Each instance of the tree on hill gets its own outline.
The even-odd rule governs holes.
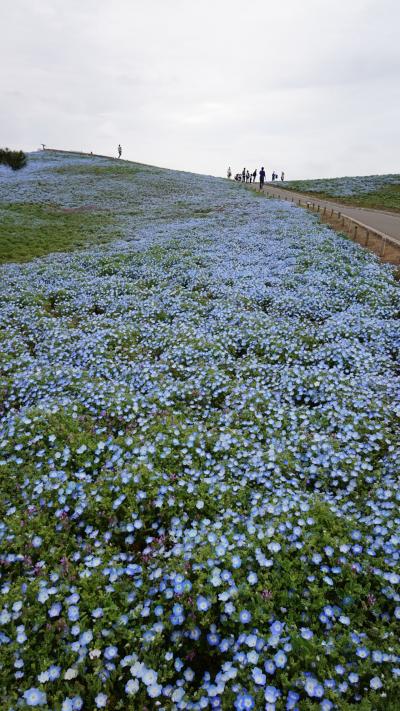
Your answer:
[[[3,149],[0,149],[0,164],[6,165],[12,168],[12,170],[17,170],[22,168],[26,166],[27,162],[27,158],[26,154],[22,151],[12,151],[7,148]]]

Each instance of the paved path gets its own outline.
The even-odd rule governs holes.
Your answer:
[[[316,196],[312,197],[309,195],[280,188],[273,186],[268,183],[264,187],[264,191],[274,195],[278,198],[289,199],[293,198],[296,200],[300,199],[323,207],[332,208],[336,211],[340,211],[342,215],[350,217],[358,221],[391,237],[400,243],[400,214],[365,208],[351,207],[331,201],[320,199]]]

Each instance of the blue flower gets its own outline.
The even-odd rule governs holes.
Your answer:
[[[233,556],[232,557],[232,567],[235,569],[237,569],[241,567],[241,560],[240,556],[236,555],[235,555]]]
[[[68,616],[69,620],[73,621],[77,621],[79,618],[79,609],[77,606],[73,605],[68,608]]]
[[[251,621],[251,613],[247,610],[242,610],[239,615],[240,621],[244,624],[246,624]]]
[[[23,696],[27,705],[33,707],[45,705],[47,703],[47,699],[46,694],[37,688],[33,687],[24,692]]]
[[[254,707],[255,704],[254,699],[251,695],[246,692],[238,695],[235,700],[234,704],[236,711],[251,711]]]
[[[302,637],[306,640],[309,640],[314,636],[312,631],[311,629],[302,627],[301,629],[300,627],[300,633]]]
[[[286,666],[287,658],[286,654],[281,650],[280,650],[275,654],[274,658],[274,662],[277,668],[283,668]]]
[[[97,708],[105,708],[107,704],[108,697],[107,695],[103,693],[99,693],[95,698],[95,703]]]
[[[104,651],[104,655],[106,659],[111,660],[118,656],[118,648],[114,646],[107,646]]]
[[[365,659],[369,656],[369,650],[365,647],[361,646],[356,649],[356,653],[360,658]]]
[[[290,690],[287,697],[286,706],[287,711],[291,711],[296,708],[297,702],[299,701],[300,697],[297,693],[291,690]]]
[[[266,676],[262,671],[260,668],[255,667],[252,671],[252,676],[255,683],[255,684],[264,686],[266,682]]]
[[[275,673],[276,669],[274,662],[271,660],[267,660],[264,665],[265,672],[271,675]]]
[[[280,695],[280,691],[275,687],[271,686],[267,686],[264,693],[265,699],[268,703],[270,703],[274,704],[278,699]]]

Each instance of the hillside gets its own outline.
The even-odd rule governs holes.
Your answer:
[[[282,185],[280,182],[278,186],[327,199],[332,199],[343,204],[400,212],[400,174],[389,174],[387,175],[379,175],[335,178],[329,179],[285,181]]]
[[[13,228],[2,232],[3,258],[38,259],[0,265],[0,709],[139,711],[277,709],[395,710],[400,691],[399,505],[399,291],[393,269],[293,204],[267,199],[225,180],[103,159],[36,154],[20,174],[1,174],[2,209]]]

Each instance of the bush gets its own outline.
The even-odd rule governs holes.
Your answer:
[[[0,164],[6,165],[12,168],[12,170],[17,170],[22,168],[26,166],[27,162],[27,158],[26,154],[22,151],[12,151],[7,148],[3,149],[0,149]]]

